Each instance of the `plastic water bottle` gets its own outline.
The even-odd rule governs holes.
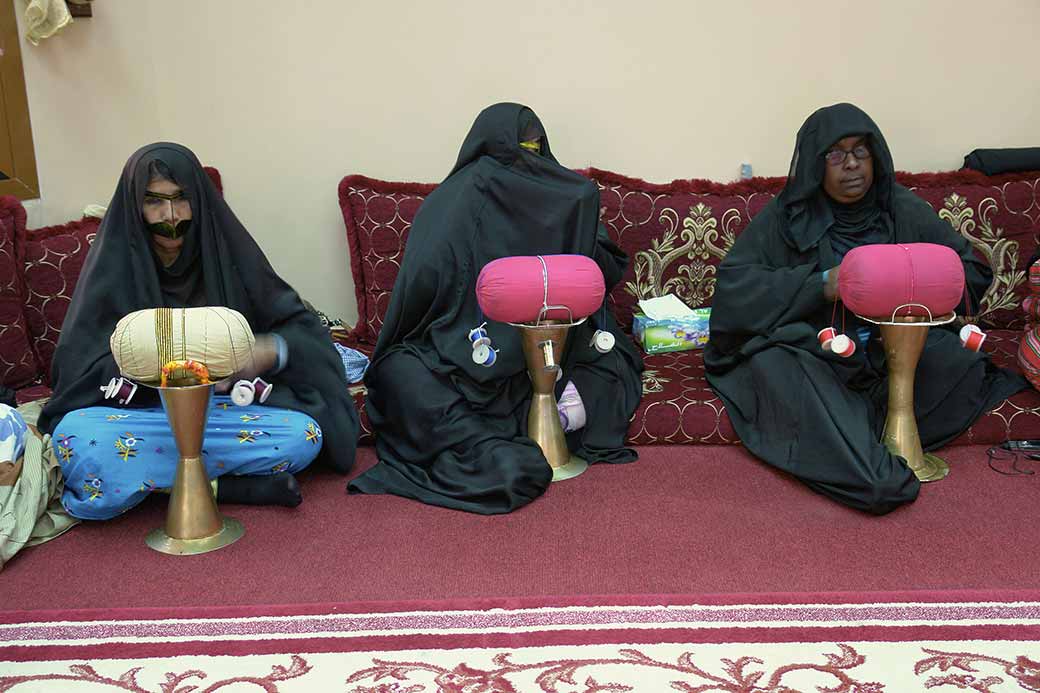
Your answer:
[[[748,163],[742,163],[740,167],[740,180],[746,180],[752,178],[753,174],[752,164]]]

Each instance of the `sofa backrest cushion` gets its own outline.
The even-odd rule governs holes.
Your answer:
[[[31,230],[28,235],[24,265],[24,279],[26,288],[25,313],[36,356],[44,382],[50,385],[50,367],[62,325],[90,246],[95,239],[100,222],[98,218],[86,217],[77,222]]]
[[[24,387],[38,378],[38,365],[31,346],[29,333],[24,316],[24,307],[25,288],[20,270],[25,255],[26,214],[18,199],[10,196],[2,196],[0,200],[0,385],[13,389]]]
[[[363,342],[374,344],[389,305],[389,298],[400,267],[408,234],[415,215],[424,199],[437,185],[429,184],[385,182],[357,175],[344,177],[338,186],[339,201],[344,220],[358,308],[358,321],[351,335]]]
[[[623,329],[630,329],[634,304],[642,299],[673,292],[692,307],[712,305],[717,267],[737,236],[784,185],[785,178],[759,178],[727,184],[701,180],[680,180],[658,185],[595,168],[581,172],[598,184],[601,194],[601,219],[611,236],[631,258],[624,277],[609,295],[609,303]],[[994,280],[976,313],[981,323],[989,327],[1018,328],[1024,324],[1019,307],[1026,293],[1025,266],[1036,249],[1040,226],[1040,171],[988,177],[973,170],[931,174],[897,174],[897,179],[929,203],[951,226],[951,231],[968,238],[993,269]],[[359,315],[354,335],[364,342],[374,343],[382,324],[414,214],[435,185],[387,182],[356,175],[344,177],[338,191],[346,229]]]

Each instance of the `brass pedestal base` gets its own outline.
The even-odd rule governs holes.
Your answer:
[[[150,532],[146,538],[146,544],[154,550],[173,555],[192,555],[212,551],[231,544],[244,535],[244,527],[239,521],[224,517],[220,514],[201,454],[213,384],[158,388],[163,406],[172,430],[180,456],[173,485],[170,490],[170,499],[164,527]]]
[[[243,536],[245,531],[242,523],[233,518],[223,517],[221,529],[216,533],[206,537],[191,539],[178,539],[169,536],[163,528],[156,529],[148,533],[145,540],[149,547],[160,552],[173,555],[194,555],[213,551],[233,543]]]
[[[553,482],[574,478],[584,472],[588,466],[586,461],[570,454],[560,421],[554,389],[560,364],[571,323],[563,324],[544,323],[534,325],[528,324],[514,324],[521,330],[522,342],[528,373],[532,382],[533,392],[528,417],[528,434],[539,446],[553,470]]]
[[[559,467],[554,467],[553,470],[552,482],[563,481],[578,476],[587,470],[588,464],[584,459],[572,455],[567,463]]]
[[[910,317],[902,318],[894,317],[891,322],[880,323],[880,328],[885,350],[889,377],[888,409],[882,441],[890,452],[905,459],[909,467],[921,482],[937,481],[947,476],[949,467],[947,463],[935,455],[923,452],[914,411],[914,380],[916,369],[930,326],[925,319]]]

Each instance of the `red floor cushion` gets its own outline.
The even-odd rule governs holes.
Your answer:
[[[644,354],[643,397],[630,423],[627,436],[628,443],[634,445],[673,444],[735,444],[739,441],[721,400],[709,386],[704,376],[703,350],[695,350],[649,355]]]
[[[1040,437],[1040,393],[1031,387],[1006,400],[993,410],[983,415],[966,431],[954,441],[951,445],[974,445],[978,444],[995,445],[1007,440],[1034,439]],[[989,353],[996,365],[1020,373],[1017,361],[1018,341],[1023,333],[1019,330],[999,329],[989,329],[982,350]]]

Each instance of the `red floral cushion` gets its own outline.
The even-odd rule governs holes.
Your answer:
[[[24,274],[26,289],[25,313],[38,362],[45,383],[50,384],[50,366],[61,328],[90,245],[95,237],[101,220],[85,216],[82,220],[58,226],[47,227],[30,231],[26,247]]]
[[[736,444],[740,442],[733,428],[723,403],[711,389],[704,376],[703,351],[695,350],[644,356],[643,397],[628,429],[628,443],[634,445],[669,444]],[[1013,396],[982,416],[950,445],[994,445],[1009,439],[1030,439],[1040,437],[1040,393],[1031,388]],[[1018,372],[1016,354],[1019,331],[994,329],[988,331],[984,348],[999,366]]]
[[[613,238],[630,255],[630,268],[608,299],[622,327],[630,330],[632,306],[640,299],[673,291],[693,307],[712,303],[717,266],[739,233],[783,186],[784,178],[756,179],[729,184],[690,180],[658,185],[595,169],[584,171],[601,189],[601,218]],[[1027,292],[1025,266],[1036,249],[1040,226],[1040,172],[990,177],[967,171],[935,174],[898,174],[898,179],[929,203],[954,231],[968,238],[993,269],[995,280],[977,312],[982,323],[989,327],[985,347],[999,365],[1017,370],[1015,354],[1023,320],[1020,305]],[[385,182],[359,176],[346,176],[339,185],[339,199],[345,223],[360,318],[350,337],[356,349],[373,344],[381,328],[414,214],[435,185]],[[738,442],[724,407],[704,380],[702,351],[647,355],[643,399],[631,423],[628,436],[631,444]],[[979,419],[956,443],[991,444],[1010,438],[1040,438],[1040,394],[1032,390],[1016,395]],[[371,441],[371,431],[363,411],[363,392],[359,390],[354,396],[362,414],[362,442]]]
[[[1030,388],[1013,396],[982,416],[966,431],[950,445],[994,445],[1007,440],[1040,439],[1040,391]],[[996,365],[1017,372],[1021,372],[1017,362],[1018,342],[1022,335],[1021,330],[989,329],[982,350],[989,353]]]
[[[631,420],[627,435],[628,444],[634,445],[677,444],[736,444],[740,442],[729,418],[722,401],[709,386],[704,375],[703,350],[644,355],[643,397]]]
[[[982,323],[987,326],[1019,329],[1024,327],[1024,315],[1020,308],[1023,299],[1029,293],[1026,272],[1029,259],[1036,252],[1040,226],[1040,172],[1032,172],[987,176],[975,171],[960,171],[948,173],[928,174],[900,174],[898,180],[928,202],[951,227],[970,240],[978,253],[992,268],[994,280],[979,306],[974,307]]]
[[[600,188],[601,219],[611,237],[629,255],[629,265],[622,280],[610,294],[611,306],[620,325],[627,330],[631,330],[633,307],[641,299],[673,293],[691,307],[710,306],[714,294],[717,267],[739,234],[784,185],[785,178],[758,178],[731,184],[722,184],[704,180],[679,180],[666,184],[655,184],[591,168],[587,174]]]
[[[408,233],[415,215],[424,199],[437,186],[429,184],[385,182],[357,175],[344,177],[339,186],[339,201],[345,224],[350,257],[350,267],[353,277],[358,307],[358,321],[351,335],[360,341],[374,344],[389,305],[389,299],[403,256]]]
[[[37,378],[39,369],[30,344],[30,339],[24,316],[24,285],[19,271],[24,259],[26,214],[17,198],[6,196],[0,198],[0,385],[14,389],[23,387]]]
[[[630,256],[630,264],[621,283],[613,291],[610,298],[618,320],[627,330],[631,325],[632,306],[641,299],[673,292],[692,307],[710,305],[714,293],[717,267],[739,233],[784,185],[785,178],[758,178],[726,185],[702,180],[680,180],[665,184],[655,184],[592,168],[586,174],[598,183],[601,193],[601,217],[611,236]],[[951,227],[969,240],[994,270],[994,282],[977,311],[983,325],[1015,328],[1022,324],[1018,307],[1026,293],[1024,268],[1037,245],[1040,223],[1040,171],[988,177],[972,171],[931,174],[897,173],[898,181],[926,200]]]

